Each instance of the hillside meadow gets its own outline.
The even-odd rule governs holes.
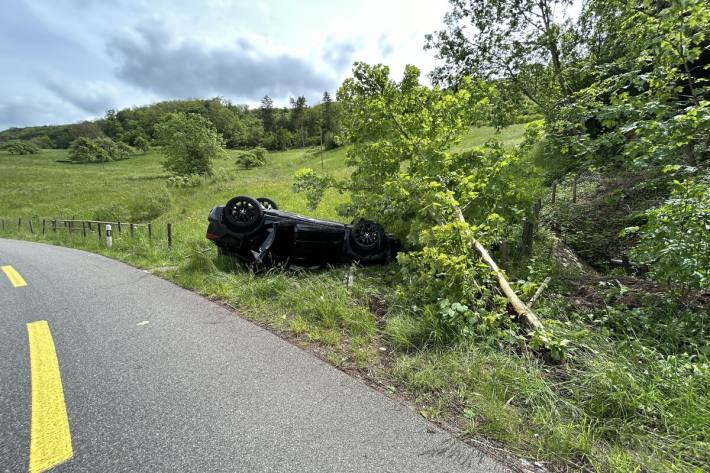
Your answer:
[[[619,341],[587,321],[593,315],[573,312],[563,295],[566,290],[561,273],[553,273],[556,281],[536,309],[548,324],[579,347],[568,365],[552,364],[533,351],[480,343],[464,343],[446,347],[415,344],[412,339],[419,321],[405,310],[398,287],[397,265],[366,268],[337,267],[320,270],[273,270],[261,275],[216,256],[216,248],[204,238],[208,210],[238,194],[273,198],[282,209],[342,221],[335,208],[347,198],[331,190],[316,211],[307,211],[305,198],[292,192],[293,172],[306,166],[341,177],[347,175],[346,148],[321,153],[316,149],[300,149],[269,153],[265,167],[244,170],[235,166],[235,150],[216,162],[214,176],[197,180],[192,187],[169,187],[159,150],[104,164],[68,164],[66,151],[44,150],[39,155],[15,156],[0,152],[0,217],[6,222],[0,237],[25,239],[85,249],[133,264],[236,309],[243,316],[265,326],[415,408],[423,416],[459,434],[461,438],[514,465],[520,465],[518,456],[541,461],[552,471],[696,471],[692,465],[708,460],[708,432],[707,373],[689,375],[681,358],[658,362],[633,340]],[[81,219],[108,218],[153,223],[154,237],[150,241],[142,227],[132,239],[126,230],[119,236],[114,230],[114,247],[108,250],[94,231],[84,238],[79,231],[69,232],[63,228],[40,235],[41,219],[72,218]],[[547,252],[550,235],[542,230],[528,268],[511,269],[511,278],[522,295],[529,298],[545,276],[538,268],[554,266]],[[471,130],[457,149],[466,149],[496,137],[510,147],[521,141],[524,125],[515,125],[497,134],[490,128]],[[174,225],[174,246],[169,249],[164,235],[167,222]],[[344,283],[350,270],[354,276],[352,288]],[[29,232],[28,219],[33,218],[34,234]]]

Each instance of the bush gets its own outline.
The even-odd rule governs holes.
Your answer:
[[[168,114],[156,127],[156,133],[165,158],[163,165],[166,170],[176,175],[182,176],[195,175],[212,175],[212,161],[224,154],[224,145],[222,136],[215,130],[210,121],[200,115],[181,112]]]
[[[236,159],[236,164],[243,167],[245,169],[249,169],[253,167],[259,167],[264,165],[266,160],[266,149],[259,147],[252,150],[240,153]]]
[[[103,137],[94,139],[85,137],[80,137],[73,141],[69,150],[69,157],[72,161],[80,163],[114,161],[128,159],[133,151],[131,147],[121,142],[116,142],[108,138]]]
[[[80,163],[97,162],[104,162],[109,160],[109,157],[105,149],[94,140],[87,137],[80,137],[73,141],[69,148],[69,157],[71,161]]]
[[[652,276],[684,291],[693,288],[698,289],[710,287],[710,238],[708,238],[708,215],[710,215],[710,187],[707,182],[689,180],[682,182],[676,181],[674,189],[669,199],[660,206],[646,212],[647,222],[641,227],[628,227],[624,233],[639,233],[640,239],[638,246],[632,250],[632,255],[637,261],[650,265]]]
[[[35,154],[39,153],[40,149],[34,144],[29,142],[21,141],[17,140],[8,142],[2,145],[2,149],[6,151],[11,154],[20,155],[26,155]]]
[[[124,206],[116,202],[112,202],[106,205],[100,206],[94,209],[93,215],[96,220],[113,222],[120,221],[130,221],[130,211]]]
[[[160,190],[133,200],[129,206],[131,222],[141,222],[153,220],[166,212],[170,209],[171,203],[170,194],[164,189]]]
[[[150,148],[150,144],[149,142],[145,137],[141,136],[137,136],[133,141],[133,146],[143,153],[145,154]]]

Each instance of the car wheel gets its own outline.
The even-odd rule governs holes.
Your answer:
[[[367,254],[377,252],[382,246],[385,236],[383,228],[375,222],[367,220],[359,220],[352,228],[350,236],[351,243],[358,252]]]
[[[265,209],[271,209],[276,210],[279,208],[278,207],[275,201],[269,198],[264,197],[260,197],[256,199],[259,203]]]
[[[248,231],[258,227],[263,218],[263,209],[259,202],[250,197],[244,196],[237,196],[228,201],[223,211],[223,215],[227,225],[238,231]]]

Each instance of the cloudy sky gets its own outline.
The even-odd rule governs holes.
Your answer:
[[[165,99],[222,96],[238,103],[256,104],[267,93],[280,105],[286,105],[289,96],[304,95],[311,101],[318,100],[324,90],[334,91],[348,74],[353,61],[384,62],[398,75],[407,63],[418,65],[426,74],[434,64],[433,53],[423,51],[424,34],[440,28],[447,5],[446,0],[43,0],[2,0],[0,29],[0,130],[13,126],[65,123],[102,116],[107,109],[141,105]]]

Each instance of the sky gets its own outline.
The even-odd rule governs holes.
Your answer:
[[[233,102],[256,106],[263,96],[269,94],[278,106],[287,106],[289,97],[304,95],[311,104],[318,101],[326,89],[333,93],[349,74],[354,61],[388,64],[396,78],[407,64],[417,65],[424,75],[436,65],[433,52],[423,50],[424,35],[441,28],[448,5],[446,0],[119,0],[0,0],[0,130],[15,126],[68,123],[103,116],[106,110],[137,106],[168,99],[225,97]]]

